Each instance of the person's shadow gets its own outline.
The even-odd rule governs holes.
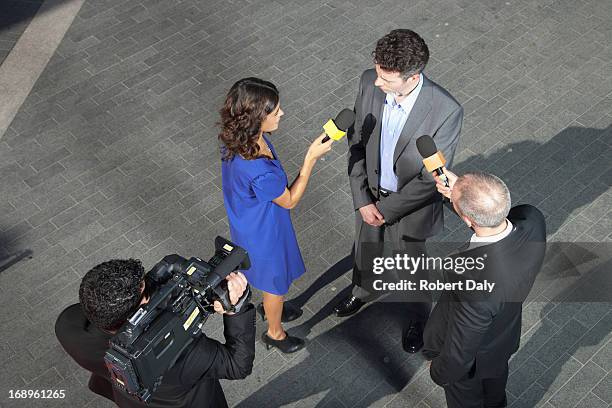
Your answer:
[[[573,127],[568,127],[544,143],[534,140],[507,144],[491,153],[473,155],[465,160],[456,161],[451,170],[459,175],[469,171],[480,171],[495,174],[507,184],[511,194],[513,205],[520,203],[527,203],[535,206],[546,215],[547,235],[550,237],[555,234],[576,209],[592,203],[612,185],[612,148],[609,143],[612,133],[612,125],[604,129]],[[564,240],[569,241],[577,238],[568,236]]]
[[[425,367],[425,359],[419,355],[412,358],[397,358],[403,355],[407,357],[401,346],[401,327],[405,319],[404,306],[400,303],[380,302],[371,304],[358,313],[309,341],[305,352],[307,357],[287,370],[277,375],[258,390],[237,404],[237,407],[278,407],[309,398],[324,391],[326,395],[316,402],[317,406],[334,406],[335,399],[343,402],[344,406],[359,407],[366,407],[386,396],[401,392],[411,379]],[[292,334],[301,335],[299,326],[290,330]],[[336,305],[332,300],[326,307]]]
[[[18,234],[5,233],[0,233],[0,273],[8,269],[12,266],[26,258],[31,259],[33,255],[33,250],[26,248],[25,249],[17,248],[11,244],[19,237]]]
[[[555,243],[548,246],[546,260],[530,296],[535,301],[525,306],[524,319],[530,324],[531,317],[539,308],[537,327],[533,332],[526,334],[529,338],[514,356],[510,364],[511,373],[508,384],[508,391],[517,398],[511,406],[516,408],[535,406],[549,399],[570,402],[574,405],[587,394],[574,391],[554,395],[585,363],[584,368],[590,370],[594,387],[598,381],[597,372],[600,378],[605,377],[606,372],[589,361],[606,342],[612,331],[612,277],[610,273],[612,261],[608,243]],[[610,362],[596,361],[604,366]],[[606,386],[605,382],[593,391]]]
[[[353,253],[343,258],[317,278],[308,288],[292,299],[287,301],[297,308],[303,308],[311,298],[320,290],[340,277],[344,274],[352,269],[353,265]],[[313,327],[332,314],[335,306],[345,297],[349,295],[351,287],[343,289],[311,317],[300,325],[293,328],[294,332],[306,337]]]
[[[31,259],[33,252],[27,248],[26,250],[22,250],[7,254],[8,255],[0,255],[0,273],[5,270],[24,259],[28,258]]]

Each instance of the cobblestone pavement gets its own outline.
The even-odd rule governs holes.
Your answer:
[[[0,406],[109,407],[113,405],[85,390],[88,375],[67,357],[53,336],[54,319],[65,306],[76,301],[80,277],[92,266],[111,257],[139,257],[148,267],[168,253],[209,257],[217,234],[229,236],[220,187],[220,163],[215,141],[217,114],[224,94],[235,80],[245,76],[260,76],[278,84],[285,115],[273,140],[290,178],[296,174],[310,140],[317,136],[323,122],[354,102],[360,72],[372,66],[370,54],[377,39],[395,27],[411,28],[424,36],[433,55],[425,73],[449,90],[465,106],[465,120],[455,170],[479,169],[496,173],[509,184],[514,201],[536,204],[547,216],[550,241],[611,242],[612,6],[608,0],[509,0],[337,1],[305,0],[261,1],[229,0],[143,1],[87,0],[0,144],[0,258],[7,263],[31,251],[31,258],[15,262],[0,273]],[[244,407],[445,407],[442,391],[431,381],[422,356],[405,354],[400,346],[401,308],[388,303],[373,304],[348,320],[329,316],[332,303],[348,285],[354,220],[346,169],[346,143],[338,143],[326,159],[318,164],[306,196],[292,215],[308,270],[289,293],[304,305],[305,314],[290,330],[307,336],[308,348],[289,356],[266,350],[258,340],[254,373],[244,381],[223,383],[230,406]],[[522,348],[512,361],[508,392],[514,407],[604,407],[612,404],[612,314],[610,303],[562,302],[558,292],[542,287],[525,308]],[[8,399],[8,389],[66,389],[66,400],[20,402]],[[449,215],[440,239],[458,242],[468,237],[458,221]],[[213,319],[206,330],[214,336],[221,336],[220,319]]]
[[[0,3],[0,66],[26,28],[29,22],[41,5],[42,0],[5,0]]]

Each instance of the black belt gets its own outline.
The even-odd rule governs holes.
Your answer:
[[[379,192],[381,196],[386,197],[387,197],[394,192],[386,190],[382,188],[379,188]]]

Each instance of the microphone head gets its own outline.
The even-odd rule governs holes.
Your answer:
[[[334,122],[337,128],[345,132],[347,131],[350,126],[352,126],[355,120],[355,113],[351,110],[345,108],[340,112],[338,114],[334,120]]]
[[[418,151],[423,158],[427,158],[436,154],[438,150],[432,137],[428,135],[423,135],[416,140],[416,146]]]

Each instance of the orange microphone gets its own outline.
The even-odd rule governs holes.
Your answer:
[[[432,137],[428,135],[423,135],[416,140],[417,149],[423,158],[423,164],[428,172],[435,172],[442,180],[447,188],[449,186],[448,179],[442,169],[446,163],[443,153],[438,150]]]

